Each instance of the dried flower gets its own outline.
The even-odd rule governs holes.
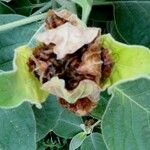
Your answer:
[[[33,50],[32,56],[30,58],[28,63],[29,69],[40,81],[43,85],[42,84],[42,89],[52,94],[56,95],[59,99],[60,103],[65,107],[79,115],[85,115],[89,112],[94,108],[95,108],[96,104],[99,99],[100,89],[100,80],[102,75],[101,71],[102,62],[101,55],[104,58],[100,44],[100,29],[98,28],[87,27],[81,23],[81,21],[73,14],[65,10],[60,12],[49,11],[48,16],[46,20],[46,30],[43,32],[38,34],[36,38],[40,44],[36,47]],[[105,66],[102,69],[105,70]]]

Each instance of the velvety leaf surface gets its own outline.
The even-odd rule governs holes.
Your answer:
[[[94,132],[96,133],[92,133],[88,136],[87,137],[83,142],[81,146],[81,150],[107,150],[107,149],[105,145],[102,137],[101,134]]]
[[[104,85],[104,87],[106,87],[110,86],[119,81],[122,80],[134,78],[138,76],[145,75],[150,75],[150,53],[149,49],[143,46],[133,45],[129,45],[123,44],[114,40],[111,36],[110,34],[107,34],[102,36],[101,41],[102,46],[110,51],[112,54],[113,63],[114,63],[112,72],[110,77],[103,83]]]
[[[83,130],[80,128],[80,124],[82,124],[82,118],[77,116],[69,111],[66,110],[62,108],[58,102],[58,99],[54,96],[50,95],[46,101],[46,102],[42,104],[42,109],[38,109],[34,107],[34,112],[37,124],[37,139],[38,141],[44,137],[45,137],[48,132],[53,131],[58,135],[65,138],[70,138],[72,137],[79,132]]]
[[[65,138],[71,138],[77,134],[78,133],[82,131],[81,127],[79,126],[82,124],[83,124],[82,118],[78,116],[77,116],[73,113],[69,112],[71,111],[64,110],[60,113],[55,126],[53,129],[54,132],[59,136]]]
[[[58,103],[58,101],[56,97],[51,95],[50,95],[46,101],[42,104],[42,108],[40,109],[39,109],[35,107],[33,107],[34,112],[36,121],[37,129],[37,141],[38,141],[44,137],[46,136],[46,134],[52,130],[53,130],[54,127],[57,121],[60,114],[62,113],[63,109]]]
[[[149,93],[150,85],[150,79],[142,78],[135,80],[126,82],[112,87],[110,91],[113,95],[108,105],[105,113],[102,120],[102,132],[106,143],[109,149],[114,150],[133,150],[137,149],[142,150],[147,150],[149,149],[150,141],[150,91]]]
[[[0,70],[6,70],[4,71],[11,70],[12,68],[12,62],[14,54],[14,50],[19,46],[26,44],[30,39],[36,31],[38,28],[40,24],[36,22],[33,23],[19,27],[15,28],[14,29],[3,32],[0,33]],[[0,15],[0,25],[5,24],[10,22],[19,20],[25,18],[24,16],[18,15],[14,15],[11,14],[7,15]]]
[[[91,113],[92,116],[97,119],[101,119],[104,112],[106,108],[108,102],[110,98],[110,96],[107,92],[106,90],[105,92],[101,92],[100,95],[100,101],[99,99],[98,103],[96,107]]]
[[[75,150],[80,147],[83,142],[84,141],[86,137],[86,133],[85,132],[81,132],[79,133],[73,137],[71,141],[69,146],[69,150]]]
[[[35,150],[36,148],[36,137],[35,133],[36,129],[35,121],[32,110],[30,105],[26,103],[24,103],[18,107],[14,109],[10,109],[8,110],[4,109],[0,109],[0,149],[3,150],[28,150]]]
[[[114,12],[115,24],[119,33],[126,42],[130,44],[137,44],[144,45],[148,47],[150,47],[150,28],[149,30],[150,22],[150,14],[149,16],[150,2],[148,1],[126,1],[122,2],[122,1],[120,2],[115,2],[114,5]]]

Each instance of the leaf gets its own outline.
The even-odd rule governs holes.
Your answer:
[[[59,5],[61,5],[62,9],[66,9],[70,11],[75,14],[77,13],[77,12],[76,8],[75,3],[71,2],[73,1],[60,0],[56,0]]]
[[[24,150],[35,150],[36,148],[36,143],[35,130],[36,132],[35,121],[34,116],[30,105],[26,103],[25,103],[14,109],[10,109],[8,110],[4,109],[0,109],[0,129],[1,127],[0,134],[0,149],[3,150],[17,150],[15,149]]]
[[[82,124],[82,118],[77,116],[69,111],[65,110],[59,105],[58,100],[55,96],[50,95],[46,101],[42,106],[42,109],[33,108],[37,125],[37,141],[38,141],[45,137],[48,132],[53,131],[59,136],[66,138],[68,138],[67,139],[72,137],[79,132],[83,130],[80,128],[80,124]]]
[[[101,39],[101,43],[104,48],[106,48],[111,51],[114,64],[112,72],[110,77],[103,83],[104,87],[107,87],[112,85],[117,82],[122,80],[133,79],[139,76],[148,75],[150,75],[150,50],[147,48],[143,46],[133,45],[128,45],[120,43],[116,41],[112,38],[110,34],[105,34],[107,35],[103,35]]]
[[[93,0],[71,0],[76,3],[82,7],[82,21],[86,23],[88,19],[88,17],[91,11]]]
[[[150,88],[150,79],[146,78],[141,78],[131,81],[125,82],[121,84],[116,85],[111,88],[110,91],[113,94],[111,100],[110,100],[105,113],[102,120],[102,130],[103,136],[107,145],[108,149],[115,150],[134,150],[136,149],[147,150],[149,149],[150,141],[150,123],[149,125],[150,117],[150,98],[149,100],[150,94],[149,90]]]
[[[114,21],[119,34],[120,34],[125,41],[130,44],[135,44],[146,45],[144,46],[150,47],[150,31],[149,27],[150,23],[150,18],[149,13],[150,5],[149,1],[127,1],[125,2],[115,2],[114,5],[114,15],[115,21]]]
[[[110,98],[110,96],[107,92],[106,90],[105,92],[101,92],[100,95],[100,101],[99,99],[98,103],[96,107],[91,113],[92,116],[97,119],[101,119],[104,112],[106,108],[108,102]]]
[[[33,107],[35,117],[37,126],[36,128],[37,128],[36,132],[37,136],[37,141],[38,141],[45,137],[48,133],[49,132],[53,129],[57,121],[59,116],[62,112],[63,111],[64,111],[60,105],[59,106],[58,101],[56,97],[51,95],[50,95],[46,101],[42,105],[42,109],[39,109],[35,107]]]
[[[27,15],[27,16],[31,14],[33,8],[32,3],[28,0],[18,0],[20,1],[16,0],[14,0],[10,2],[10,7],[11,5],[12,9],[13,7],[16,12],[17,13],[23,15]]]
[[[31,103],[35,103],[39,108],[41,106],[41,102],[45,101],[46,98],[48,94],[40,89],[41,85],[39,81],[30,73],[27,64],[28,58],[29,58],[32,52],[27,46],[23,46],[16,49],[13,64],[13,71],[3,72],[0,75],[0,106],[5,108],[12,107],[16,106],[20,104],[24,101],[30,101]]]
[[[107,150],[103,140],[101,134],[94,132],[96,133],[92,133],[88,136],[87,137],[84,141],[81,146],[81,150]]]
[[[78,133],[82,131],[82,130],[80,126],[82,124],[83,124],[82,118],[66,110],[65,110],[60,113],[55,126],[53,129],[53,130],[55,133],[56,134],[61,137],[66,138],[66,139],[71,138]]]
[[[36,22],[33,23],[19,27],[15,28],[12,30],[7,31],[3,32],[0,33],[0,69],[5,71],[13,69],[12,68],[12,62],[14,54],[14,49],[21,45],[23,45],[27,43],[36,31],[38,28],[40,24]],[[10,22],[19,20],[25,18],[24,16],[18,15],[14,15],[11,14],[7,15],[0,15],[0,25],[2,25]]]
[[[11,1],[12,0],[0,0],[1,1],[7,2],[7,3]]]
[[[38,0],[39,1],[29,0],[18,0],[20,1],[16,0],[14,0],[10,2],[10,5],[16,12],[17,13],[19,14],[28,16],[31,15],[34,9],[36,10],[42,7],[46,6],[47,2],[47,0],[45,0],[42,2]]]
[[[15,13],[13,9],[2,2],[0,0],[0,14],[4,14]]]
[[[84,141],[86,137],[86,133],[85,132],[81,132],[79,133],[73,137],[71,141],[69,146],[69,150],[75,150],[80,147],[83,142]]]

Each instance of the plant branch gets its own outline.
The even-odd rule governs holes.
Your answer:
[[[98,125],[101,121],[102,120],[99,120],[91,126],[91,129],[95,129],[93,128]]]
[[[52,2],[51,1],[47,3],[46,2],[45,6],[44,6],[32,14],[31,16],[36,15],[42,13],[46,11],[52,6]]]
[[[15,28],[20,26],[28,24],[36,21],[41,20],[46,18],[47,13],[42,13],[44,14],[41,14],[33,16],[23,19],[9,23],[5,24],[0,26],[0,32]]]

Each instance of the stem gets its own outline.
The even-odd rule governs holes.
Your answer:
[[[2,25],[0,27],[0,32],[15,28],[20,26],[28,24],[36,21],[41,20],[46,18],[47,13],[45,13],[38,15],[29,17],[27,18],[16,21]]]
[[[112,2],[99,1],[95,1],[94,0],[93,5],[112,5],[114,3]]]
[[[45,6],[44,6],[32,14],[31,16],[36,15],[37,15],[48,10],[52,5],[51,1],[47,3],[46,2]]]
[[[45,2],[46,3],[34,4],[32,6],[33,8],[37,8],[45,6],[47,3]]]
[[[99,120],[91,126],[91,130],[92,129],[96,126],[102,121],[100,120]]]

